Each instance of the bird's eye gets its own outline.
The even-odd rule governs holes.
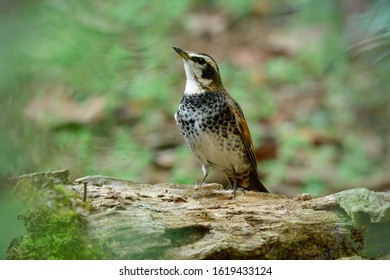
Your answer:
[[[202,65],[206,63],[205,59],[200,57],[193,57],[192,59],[193,61],[198,63]]]

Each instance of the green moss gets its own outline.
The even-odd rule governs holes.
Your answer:
[[[82,259],[108,259],[109,253],[104,247],[104,243],[96,240],[87,234],[87,225],[85,221],[77,211],[75,205],[76,200],[71,193],[67,192],[62,186],[57,185],[47,189],[37,189],[31,186],[30,191],[34,197],[39,197],[39,199],[30,204],[28,209],[22,214],[17,217],[24,222],[25,234],[17,238],[13,239],[7,251],[7,259],[65,259],[69,260]]]

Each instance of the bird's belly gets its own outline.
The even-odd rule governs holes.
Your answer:
[[[236,173],[240,173],[246,171],[250,165],[244,146],[241,142],[240,136],[236,135],[230,135],[226,138],[217,133],[212,133],[206,130],[207,131],[192,135],[186,139],[187,144],[189,145],[194,154],[200,161],[204,165],[211,165],[225,173],[232,174],[233,168]]]

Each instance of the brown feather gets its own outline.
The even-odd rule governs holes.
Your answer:
[[[254,147],[252,139],[249,128],[245,119],[244,114],[240,106],[237,101],[227,94],[229,102],[230,110],[234,113],[237,125],[238,130],[245,146],[247,154],[250,160],[252,167],[252,169],[249,175],[249,187],[246,189],[253,190],[264,192],[269,192],[261,181],[258,174],[257,165],[257,161],[254,152]],[[234,178],[228,178],[230,184],[234,183]]]

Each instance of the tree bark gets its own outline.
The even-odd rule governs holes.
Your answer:
[[[252,192],[238,193],[236,199],[232,199],[231,190],[225,190],[221,185],[213,184],[202,186],[167,184],[144,184],[101,176],[89,176],[77,180],[78,185],[69,185],[70,190],[82,192],[83,186],[87,184],[87,200],[93,208],[86,218],[95,237],[113,241],[110,246],[120,259],[301,259],[332,259],[356,257],[377,258],[390,253],[390,247],[388,241],[390,230],[390,193],[375,193],[363,188],[350,190],[311,200],[310,194],[291,199],[281,195]]]

